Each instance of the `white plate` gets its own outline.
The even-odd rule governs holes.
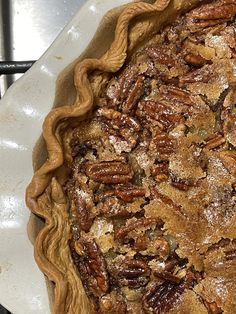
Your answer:
[[[130,0],[88,0],[78,13],[58,37],[49,49],[22,78],[11,87],[0,102],[0,303],[15,314],[49,314],[49,309],[46,285],[43,275],[39,270],[33,258],[33,248],[27,236],[27,225],[30,211],[26,208],[24,200],[25,189],[33,176],[32,161],[32,150],[41,133],[41,128],[44,118],[50,110],[53,104],[55,89],[55,83],[59,73],[83,52],[92,38],[104,14],[112,8],[130,2]]]

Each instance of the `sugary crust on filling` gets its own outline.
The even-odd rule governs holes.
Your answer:
[[[69,212],[72,237],[69,242],[71,255],[87,294],[93,301],[98,313],[236,313],[236,196],[235,191],[236,183],[236,26],[234,18],[236,14],[236,0],[218,0],[198,7],[181,16],[171,25],[164,28],[152,43],[139,50],[118,72],[111,76],[102,90],[92,113],[79,127],[73,128],[69,148],[72,158],[70,179],[65,183],[65,190],[70,201]]]

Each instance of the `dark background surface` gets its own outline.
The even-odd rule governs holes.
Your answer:
[[[10,312],[8,311],[0,305],[0,314],[10,314]]]

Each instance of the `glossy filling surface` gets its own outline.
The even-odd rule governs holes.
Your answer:
[[[144,48],[135,53],[131,60],[124,65],[120,72],[109,78],[91,115],[72,131],[70,146],[73,162],[71,166],[71,176],[65,186],[70,203],[71,229],[72,237],[69,243],[73,260],[86,291],[98,313],[131,313],[135,314],[150,313],[236,313],[236,193],[236,108],[236,26],[234,18],[236,13],[236,0],[221,0],[202,5],[179,17],[172,25],[165,28]]]

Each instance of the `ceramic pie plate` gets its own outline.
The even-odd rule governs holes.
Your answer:
[[[55,99],[62,99],[60,93],[55,97],[58,78],[60,73],[77,59],[85,50],[91,41],[96,39],[94,35],[100,24],[104,15],[110,10],[118,6],[123,5],[132,1],[126,0],[88,0],[73,19],[66,27],[47,51],[24,76],[20,79],[9,89],[0,102],[0,226],[0,303],[15,314],[46,314],[50,313],[47,288],[45,279],[35,262],[33,255],[33,247],[29,240],[34,238],[36,232],[29,223],[30,213],[25,204],[25,190],[33,175],[32,155],[36,142],[39,138],[42,131],[42,125],[44,118],[55,103]],[[106,44],[103,43],[105,49]]]

